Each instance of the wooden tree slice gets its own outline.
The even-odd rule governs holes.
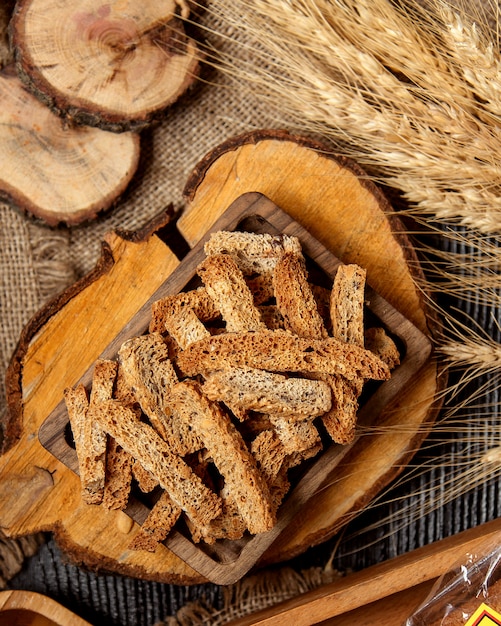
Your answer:
[[[112,341],[179,264],[170,248],[151,232],[131,242],[115,235],[108,237],[105,248],[106,253],[99,271],[41,312],[23,333],[8,373],[7,386],[11,417],[8,430],[8,445],[0,458],[0,517],[5,533],[14,536],[52,529],[60,545],[74,559],[89,566],[161,581],[191,584],[201,581],[200,575],[162,544],[153,554],[128,550],[128,544],[139,528],[137,524],[124,528],[122,514],[81,503],[78,477],[39,442],[38,430],[62,399],[64,388],[74,385]],[[178,226],[193,246],[236,197],[247,191],[260,191],[268,196],[343,260],[357,260],[368,268],[371,284],[382,286],[396,308],[408,313],[407,317],[427,333],[429,320],[415,284],[416,260],[408,240],[398,231],[399,223],[383,195],[366,181],[361,170],[351,163],[333,156],[306,140],[277,133],[263,132],[233,140],[219,147],[197,167],[186,188],[190,203]],[[360,439],[320,490],[310,500],[303,514],[296,516],[262,558],[261,563],[276,563],[329,538],[361,509],[404,467],[431,427],[437,408],[437,364],[430,360],[381,417],[381,429]],[[415,266],[410,272],[408,260]]]
[[[0,5],[0,69],[12,63],[13,59],[12,51],[9,44],[8,28],[12,14],[15,2],[15,0],[4,0]]]
[[[0,460],[0,518],[4,532],[9,536],[25,535],[41,530],[52,530],[60,546],[76,561],[94,569],[101,569],[143,578],[182,584],[202,582],[203,578],[162,545],[153,553],[128,549],[134,531],[123,511],[104,511],[102,507],[85,505],[80,500],[79,478],[42,447],[38,439],[38,430],[46,417],[46,411],[58,404],[65,387],[74,385],[83,371],[93,364],[102,350],[130,320],[141,306],[169,276],[179,263],[172,251],[148,228],[132,237],[110,233],[103,243],[103,255],[95,270],[40,310],[24,329],[7,374],[7,395],[10,419],[6,425],[6,438]]]
[[[0,140],[2,147],[0,154],[0,193],[6,201],[52,225],[60,223],[75,224],[94,218],[99,212],[109,208],[126,189],[137,168],[140,152],[139,136],[133,132],[117,134],[90,127],[77,127],[66,124],[26,90],[11,66],[0,73]]]
[[[51,108],[79,123],[103,128],[114,131],[137,130],[147,125],[161,112],[179,98],[193,82],[199,68],[198,49],[195,41],[186,34],[183,20],[189,16],[188,3],[183,0],[133,2],[129,0],[117,0],[107,3],[95,0],[61,2],[57,0],[22,0],[17,3],[11,25],[11,39],[19,75],[29,88]]]

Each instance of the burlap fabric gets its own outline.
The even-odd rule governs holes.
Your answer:
[[[7,412],[4,375],[21,333],[31,317],[53,297],[94,268],[101,252],[101,243],[105,234],[115,229],[136,231],[171,204],[179,211],[183,208],[182,188],[194,167],[207,152],[232,136],[260,128],[285,128],[287,120],[272,118],[266,107],[245,90],[229,89],[230,79],[206,68],[199,82],[170,109],[165,120],[142,133],[141,156],[139,168],[129,188],[116,206],[89,223],[71,228],[64,227],[52,228],[37,221],[5,203],[0,203],[0,251],[1,311],[0,342],[0,422],[4,421]],[[333,569],[313,568],[301,576],[288,568],[225,590],[222,600],[226,610],[219,613],[220,623],[285,599],[331,580],[338,575]],[[43,540],[42,535],[11,540],[0,532],[0,590],[20,571],[26,558],[35,554]],[[174,607],[183,607],[179,616],[180,623],[218,623],[211,603],[190,602],[189,597],[172,602]],[[65,564],[53,543],[48,543],[38,561],[31,565],[27,577],[37,578],[44,562],[50,561],[59,577],[73,582],[79,575]],[[216,11],[204,13],[204,24],[210,29],[225,35]],[[2,64],[11,60],[4,39],[0,51]],[[105,596],[111,599],[113,583],[107,580]],[[167,618],[169,623],[178,623],[177,618]],[[40,583],[40,591],[46,591]]]
[[[100,253],[101,242],[106,232],[116,229],[136,230],[172,203],[178,210],[183,207],[182,189],[195,164],[211,149],[230,137],[250,129],[281,125],[278,121],[270,119],[263,106],[236,90],[227,90],[228,79],[220,75],[215,76],[209,71],[202,77],[218,84],[201,81],[170,110],[166,120],[142,134],[141,162],[135,178],[117,206],[90,223],[69,229],[64,227],[53,229],[20,214],[16,209],[0,203],[1,230],[0,235],[0,255],[2,296],[0,340],[0,366],[4,372],[23,327],[34,313],[51,297],[94,268]],[[207,15],[206,21],[217,29],[217,15]],[[4,407],[4,383],[2,375],[2,407]]]

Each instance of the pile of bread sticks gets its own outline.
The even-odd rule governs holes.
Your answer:
[[[219,539],[233,539],[270,530],[276,522],[278,508],[289,491],[291,469],[318,455],[326,440],[344,445],[354,440],[360,395],[367,380],[385,381],[399,361],[398,348],[382,327],[365,327],[365,271],[357,265],[340,265],[332,285],[324,286],[311,282],[299,239],[290,236],[223,231],[214,233],[205,245],[205,258],[197,269],[200,285],[153,302],[148,332],[123,342],[116,359],[96,361],[90,390],[80,384],[65,391],[65,400],[78,458],[82,497],[85,503],[124,510],[134,489],[151,495],[151,508],[143,524],[134,533],[129,548],[153,551],[182,517],[193,541],[211,543]]]

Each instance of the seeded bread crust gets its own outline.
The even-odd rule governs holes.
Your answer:
[[[294,454],[298,454],[304,460],[318,453],[322,448],[321,438],[319,432],[314,423],[310,420],[287,419],[270,415],[270,420],[282,444],[287,455]]]
[[[332,335],[341,341],[360,347],[364,347],[364,312],[366,271],[357,265],[339,265],[334,280],[329,301],[329,313]],[[366,379],[362,375],[349,380],[343,375],[327,376],[323,378],[330,386],[332,391],[333,405],[331,411],[323,416],[323,424],[334,442],[344,445],[351,443],[356,436],[357,415],[359,407],[359,397]]]
[[[207,338],[190,345],[186,350],[177,355],[177,365],[184,375],[191,376],[208,373],[230,367],[248,367],[277,372],[334,373],[341,374],[350,380],[359,377],[378,380],[386,380],[389,376],[389,369],[377,356],[361,347],[346,344],[330,337],[322,340],[301,338],[282,330],[266,330],[257,332],[227,333]]]
[[[182,514],[181,508],[175,504],[169,494],[164,491],[159,498],[150,511],[146,519],[129,545],[130,550],[145,550],[151,552],[155,551],[159,543],[166,538]]]
[[[185,292],[181,292],[177,294],[169,295],[154,302],[151,308],[151,318],[148,332],[153,333],[157,332],[161,333],[165,332],[165,318],[171,315],[173,309],[184,308],[191,309],[201,322],[210,322],[220,318],[220,311],[216,308],[213,300],[208,294],[204,286],[199,288]]]
[[[296,254],[301,254],[301,244],[297,238],[285,235],[258,234],[249,232],[231,231],[219,231],[212,234],[204,247],[205,255],[227,254],[233,257],[244,275],[263,274],[272,274],[278,259],[284,252],[292,252]]]
[[[117,364],[113,361],[99,359],[95,363],[92,380],[92,386],[89,400],[85,389],[81,384],[72,390],[68,389],[65,393],[65,400],[69,415],[75,442],[81,480],[81,492],[83,501],[89,504],[99,504],[103,501],[106,479],[106,467],[107,435],[91,416],[87,408],[112,397],[117,371]]]
[[[81,488],[81,499],[88,504],[100,504],[103,498],[105,475],[105,456],[98,450],[97,456],[92,448],[91,439],[90,419],[88,415],[89,409],[89,401],[86,388],[80,384],[73,388],[65,389],[64,396],[74,440],[77,455]]]
[[[122,510],[126,508],[130,493],[132,477],[132,472],[133,460],[131,455],[127,452],[112,438],[108,436],[108,444],[106,454],[106,475],[102,505],[106,508],[116,510]]]
[[[270,492],[263,475],[258,469],[254,458],[249,451],[242,437],[229,418],[216,403],[210,402],[203,394],[199,384],[193,381],[184,381],[175,386],[172,393],[172,404],[203,440],[206,448],[219,472],[224,478],[226,487],[233,497],[249,531],[253,534],[264,532],[272,528],[276,520],[272,510]]]
[[[328,433],[333,441],[339,444],[346,445],[352,442],[356,436],[357,416],[359,405],[359,398],[365,382],[364,378],[356,378],[349,380],[341,376],[324,375],[319,377],[323,380],[330,386],[332,398],[332,409],[322,417],[322,421]]]
[[[295,254],[287,253],[278,259],[273,278],[274,290],[278,309],[284,320],[284,325],[286,329],[301,337],[320,339],[328,336],[323,320],[318,311],[318,307],[308,280],[304,257]]]
[[[392,369],[400,364],[400,354],[395,343],[382,327],[371,327],[365,333],[365,347],[375,354]]]
[[[251,447],[251,451],[257,463],[259,468],[266,478],[269,484],[273,484],[280,472],[287,454],[283,444],[277,434],[274,430],[265,430],[258,434],[252,442]]]
[[[138,420],[132,411],[115,401],[111,400],[89,408],[93,418],[97,420],[105,432],[109,433],[119,444],[135,458],[155,477],[162,488],[167,491],[175,504],[177,504],[194,523],[205,525],[222,511],[220,498],[214,492],[207,488],[180,456],[172,452],[169,446],[152,427]]]
[[[185,307],[173,307],[169,315],[165,316],[164,324],[166,330],[169,334],[176,342],[180,349],[184,349],[189,345],[194,342],[204,338],[210,335],[209,331],[199,319],[193,310]]]
[[[219,539],[237,540],[242,538],[247,530],[246,524],[233,497],[223,489],[220,494],[222,501],[222,512],[218,517],[210,522],[208,526],[204,527],[196,526],[188,522],[187,524],[194,542],[198,543],[203,540],[207,544],[212,544]]]
[[[340,265],[337,270],[331,293],[330,304],[330,313],[332,328],[332,336],[348,343],[360,346],[364,346],[364,312],[366,271],[357,265],[352,264],[348,265]]]
[[[242,272],[233,258],[227,254],[216,254],[206,258],[198,267],[197,272],[203,282],[208,293],[214,301],[216,306],[221,312],[222,317],[226,324],[226,332],[238,332],[244,330],[257,330],[265,328],[261,319],[259,311],[255,305],[253,296],[246,282]]]
[[[149,493],[153,491],[158,485],[158,481],[149,471],[144,468],[138,460],[135,460],[132,469],[133,478],[137,481],[139,489],[144,493]]]
[[[249,410],[300,419],[307,417],[313,418],[324,413],[331,408],[331,394],[329,386],[325,382],[301,378],[292,378],[282,375],[261,370],[248,368],[232,368],[212,373],[208,375],[203,385],[203,391],[208,398],[215,401],[222,401],[232,407],[238,407],[245,412]]]
[[[179,381],[170,358],[168,347],[160,333],[151,333],[125,341],[119,350],[119,356],[124,376],[133,391],[143,411],[148,417],[153,426],[164,440],[168,442],[174,452],[182,455],[187,454],[203,447],[202,442],[188,429],[176,417],[170,410],[169,398],[172,387]]]

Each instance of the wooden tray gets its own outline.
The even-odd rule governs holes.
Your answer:
[[[7,373],[7,397],[9,405],[6,443],[0,456],[0,522],[5,533],[14,537],[44,530],[53,532],[59,545],[73,561],[91,568],[175,584],[197,584],[208,579],[162,543],[154,553],[127,549],[139,526],[125,513],[86,505],[81,501],[78,475],[38,441],[38,430],[61,401],[64,389],[76,383],[177,269],[189,249],[194,248],[232,202],[250,191],[263,194],[342,262],[357,263],[368,270],[368,283],[398,312],[428,337],[430,320],[419,282],[423,278],[413,246],[387,200],[356,165],[309,140],[274,131],[260,131],[218,146],[196,167],[186,186],[186,205],[179,220],[174,223],[168,211],[136,233],[114,232],[106,234],[101,257],[95,269],[41,309],[24,328]],[[304,508],[304,515],[296,515],[260,557],[257,567],[286,560],[333,536],[403,469],[430,429],[439,406],[441,382],[434,359],[430,357],[388,410],[383,410],[379,428],[364,432],[357,445],[349,448],[335,470]]]
[[[282,234],[299,237],[311,274],[321,274],[327,284],[331,284],[340,261],[298,224],[266,197],[258,193],[248,193],[235,200],[165,282],[150,298],[134,317],[101,354],[101,358],[116,359],[119,348],[124,341],[147,331],[151,317],[151,306],[154,301],[188,288],[196,276],[196,268],[205,257],[204,246],[212,231],[245,231],[257,233]],[[207,579],[218,584],[229,584],[237,581],[257,562],[265,551],[307,502],[317,491],[333,470],[358,443],[357,438],[350,446],[331,445],[322,453],[301,478],[283,505],[279,508],[277,523],[271,531],[236,541],[218,541],[210,546],[203,543],[196,544],[179,531],[172,531],[165,542],[166,546]],[[400,346],[401,364],[393,371],[391,379],[381,384],[365,401],[359,412],[359,420],[363,425],[375,424],[382,410],[397,397],[400,392],[419,371],[430,356],[431,344],[428,338],[368,285],[366,291],[368,313],[374,325],[384,327]],[[69,418],[62,400],[41,427],[38,436],[43,446],[74,471],[78,471],[76,452],[69,442]],[[132,499],[125,512],[141,525],[149,509],[137,499]],[[79,381],[89,387],[93,370],[91,366]]]

